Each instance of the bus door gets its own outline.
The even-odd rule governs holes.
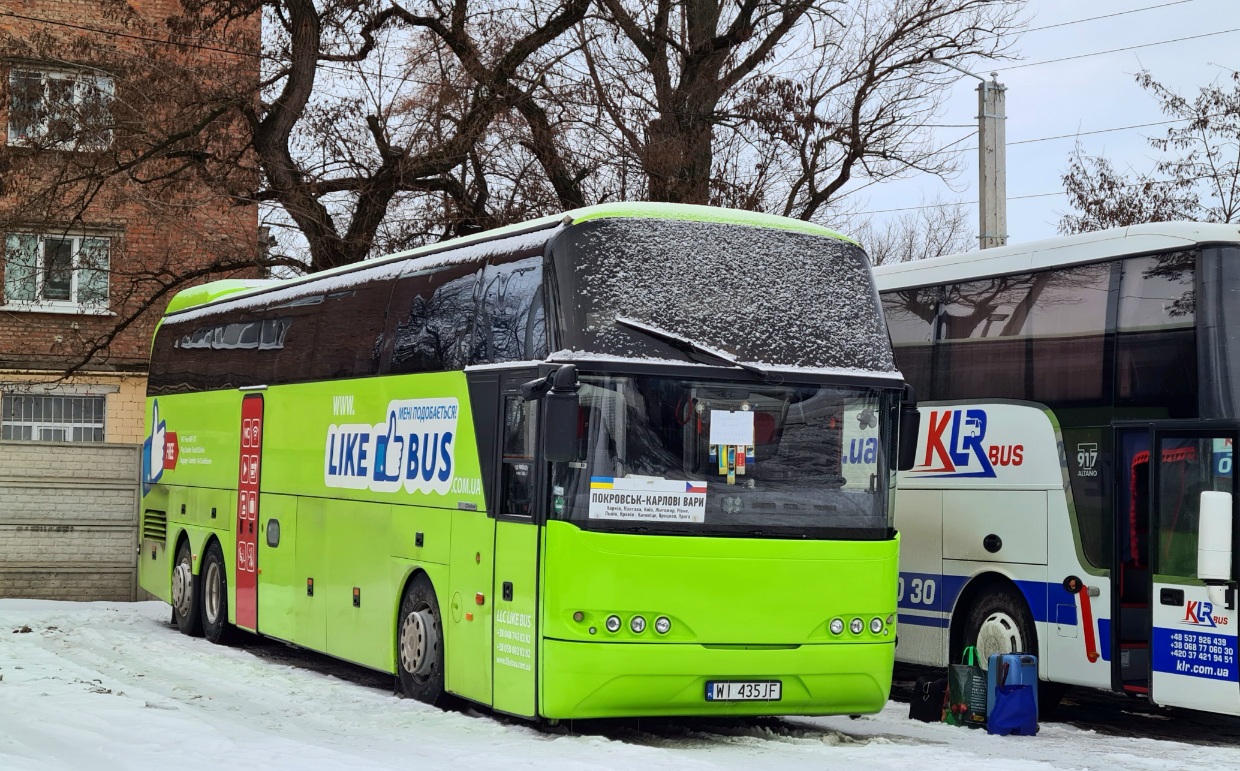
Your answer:
[[[264,399],[262,393],[249,393],[242,399],[240,437],[237,517],[236,521],[235,592],[235,622],[237,626],[257,632],[257,538],[261,453],[263,434]]]
[[[519,393],[519,384],[538,377],[536,372],[526,376],[507,378],[501,383],[499,453],[495,459],[499,489],[497,496],[493,601],[493,707],[497,710],[524,717],[536,716],[539,548],[541,540],[543,464],[538,462],[537,426],[537,401],[525,401]]]
[[[1105,629],[1099,622],[1099,643],[1102,655],[1112,661],[1112,682],[1115,689],[1137,693],[1149,693],[1149,647],[1151,623],[1151,585],[1149,536],[1150,508],[1150,452],[1151,432],[1148,425],[1116,430],[1115,445],[1117,459],[1116,488],[1114,492],[1114,555],[1112,574],[1112,609],[1110,626]]]
[[[1160,704],[1235,714],[1240,713],[1240,668],[1237,661],[1237,633],[1236,586],[1233,580],[1208,584],[1198,577],[1199,514],[1203,491],[1231,493],[1231,511],[1234,530],[1236,497],[1232,452],[1236,430],[1154,431],[1151,473],[1150,562],[1152,573],[1151,700]],[[1217,544],[1231,554],[1235,535],[1230,543]]]

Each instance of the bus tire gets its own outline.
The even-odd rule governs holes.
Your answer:
[[[424,574],[419,574],[408,586],[402,599],[397,625],[396,646],[397,671],[400,695],[433,705],[441,703],[444,693],[444,656],[441,618],[434,590],[429,580]]]
[[[192,553],[187,539],[177,548],[172,577],[172,600],[173,616],[180,633],[191,636],[202,636],[200,593],[200,576],[194,574],[192,568]]]
[[[987,668],[989,655],[996,653],[1028,653],[1038,655],[1036,629],[1023,597],[1008,588],[998,588],[984,593],[974,601],[966,618],[962,650],[955,653],[953,663],[958,662],[964,647],[974,646],[979,659],[978,663],[983,669]]]
[[[1024,599],[1007,588],[989,592],[974,601],[969,613],[963,641],[964,646],[975,645],[983,669],[987,668],[989,654],[999,652],[1020,652],[1038,655],[1036,629]],[[1039,713],[1044,716],[1052,715],[1070,687],[1063,684],[1039,680],[1038,687],[1038,701]],[[1007,646],[1020,645],[1016,650],[998,649],[1005,642]],[[963,651],[955,651],[953,663],[959,662]],[[984,641],[979,646],[979,636]]]
[[[226,569],[221,549],[217,541],[212,541],[207,550],[201,571],[200,583],[203,635],[211,642],[217,644],[227,644],[232,637],[233,627],[228,621],[228,589]]]

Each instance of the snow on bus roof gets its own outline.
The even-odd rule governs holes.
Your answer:
[[[216,314],[222,310],[236,310],[277,305],[304,297],[309,293],[324,294],[346,290],[364,283],[394,279],[406,273],[422,271],[459,263],[480,262],[494,255],[539,248],[549,239],[549,230],[544,229],[484,241],[429,254],[411,261],[409,255],[392,257],[361,264],[343,272],[324,272],[298,279],[270,284],[253,291],[229,295],[208,304],[196,306],[168,315],[165,324],[181,323]]]
[[[565,349],[553,352],[548,356],[546,361],[551,363],[564,362],[581,362],[663,364],[680,367],[699,367],[705,369],[729,369],[727,364],[708,364],[683,360],[654,357],[628,356],[596,352]],[[774,374],[785,375],[799,375],[878,378],[903,382],[903,375],[897,371],[884,371],[850,367],[806,367],[790,366],[765,362],[753,362],[745,361],[744,364],[760,367]]]
[[[504,250],[534,248],[550,239],[558,227],[607,218],[642,218],[721,223],[792,231],[854,243],[852,239],[822,226],[800,220],[762,213],[708,206],[644,202],[617,202],[595,205],[392,254],[292,279],[245,282],[215,282],[185,290],[174,297],[166,314],[167,323],[183,322],[211,314],[221,308],[235,309],[265,305],[281,298],[302,296],[305,285],[314,284],[314,291],[336,291],[371,280],[393,278],[406,268],[427,269],[484,258]],[[410,265],[411,258],[419,258],[416,264]],[[219,287],[219,291],[212,293],[211,287]]]
[[[957,254],[874,267],[874,276],[880,292],[901,288],[936,285],[951,282],[1022,273],[1054,267],[1092,263],[1127,255],[1136,255],[1192,248],[1197,244],[1240,242],[1240,225],[1182,222],[1166,222],[1136,225]]]

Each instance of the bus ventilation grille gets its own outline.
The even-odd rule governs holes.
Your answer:
[[[142,534],[144,539],[149,539],[163,543],[166,541],[167,524],[167,517],[166,512],[153,510],[145,510],[143,517]]]

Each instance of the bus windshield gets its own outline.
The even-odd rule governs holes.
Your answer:
[[[553,464],[553,515],[587,529],[698,535],[731,535],[769,537],[890,538],[886,498],[888,475],[878,416],[893,403],[894,395],[878,389],[852,386],[738,383],[651,376],[584,375],[580,392],[579,461]]]

